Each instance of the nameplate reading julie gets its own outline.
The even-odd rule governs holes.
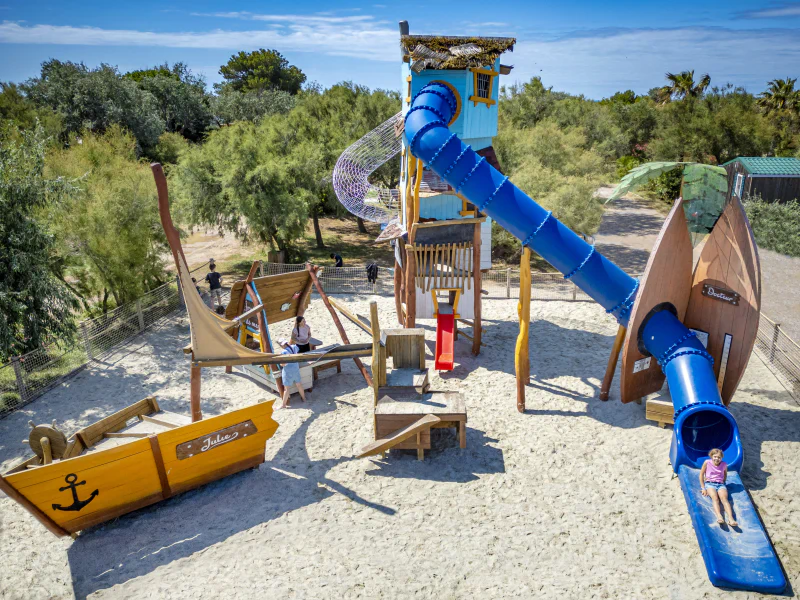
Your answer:
[[[179,460],[186,459],[196,455],[205,453],[213,449],[221,446],[244,438],[258,431],[252,420],[248,420],[203,436],[176,446],[176,453]]]
[[[740,295],[733,291],[714,285],[707,283],[703,283],[702,295],[724,302],[728,303],[735,306],[739,306]]]

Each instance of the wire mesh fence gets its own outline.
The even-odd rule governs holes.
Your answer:
[[[800,346],[783,331],[780,325],[762,314],[759,322],[759,326],[755,345],[755,349],[763,360],[796,400],[800,400]]]
[[[101,357],[183,307],[181,295],[175,281],[148,292],[135,302],[124,305],[97,318],[81,322],[75,339],[70,344],[37,349],[0,366],[0,418],[27,404],[65,379],[77,373],[93,360]],[[762,314],[754,349],[796,400],[800,400],[800,346],[787,335],[777,323]],[[375,281],[368,280],[366,266],[338,267],[326,267],[320,274],[319,280],[327,294],[352,294],[393,295],[394,269],[379,267]],[[586,301],[591,298],[558,273],[532,273],[531,300]],[[519,299],[520,278],[518,269],[490,269],[482,274],[482,286],[490,298]],[[260,275],[271,275],[302,270],[306,266],[263,262]]]
[[[76,337],[70,342],[37,349],[19,357],[0,367],[0,418],[32,401],[59,383],[83,369],[91,360],[102,356],[121,344],[142,332],[179,308],[182,304],[176,283],[168,283],[145,294],[135,302],[121,306],[97,318],[80,322]]]

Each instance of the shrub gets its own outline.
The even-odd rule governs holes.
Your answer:
[[[791,256],[800,257],[800,204],[796,199],[786,203],[770,202],[764,202],[758,194],[757,196],[745,198],[744,207],[754,233],[757,244],[761,247]]]

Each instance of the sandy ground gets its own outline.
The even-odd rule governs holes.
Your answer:
[[[750,598],[758,595],[718,590],[709,583],[681,490],[667,460],[671,431],[644,420],[644,406],[619,404],[617,390],[606,404],[596,398],[616,326],[595,303],[535,302],[532,307],[532,378],[525,414],[516,413],[512,347],[517,331],[515,301],[489,300],[484,304],[486,346],[479,358],[471,357],[467,340],[456,342],[457,369],[433,380],[434,389],[463,391],[468,408],[467,449],[461,451],[451,430],[435,431],[434,448],[421,463],[413,453],[393,452],[387,460],[351,458],[371,437],[371,394],[351,361],[344,364],[341,376],[327,370],[304,406],[275,412],[281,428],[267,444],[265,464],[81,533],[77,540],[55,538],[14,502],[0,495],[0,552],[3,557],[0,597],[5,598],[493,598]],[[156,394],[163,409],[188,412],[188,363],[180,350],[189,336],[185,319],[152,330],[0,423],[0,463],[4,469],[25,455],[26,421],[48,422],[55,417],[69,432],[149,394]],[[757,357],[753,357],[732,407],[745,444],[746,466],[742,472],[791,581],[800,582],[800,409]],[[214,369],[203,375],[203,409],[209,415],[271,398],[269,393],[243,376]],[[335,330],[317,299],[307,315],[317,337],[334,342]],[[382,325],[393,326],[392,298],[380,298]],[[340,297],[363,314],[368,299]],[[424,321],[430,360],[433,349],[433,322]],[[367,336],[348,324],[352,341],[367,341]]]

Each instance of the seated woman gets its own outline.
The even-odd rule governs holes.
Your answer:
[[[306,322],[303,316],[296,316],[296,324],[291,334],[291,341],[296,344],[299,349],[299,352],[304,353],[310,351],[311,347],[310,348],[311,331],[310,327]]]

